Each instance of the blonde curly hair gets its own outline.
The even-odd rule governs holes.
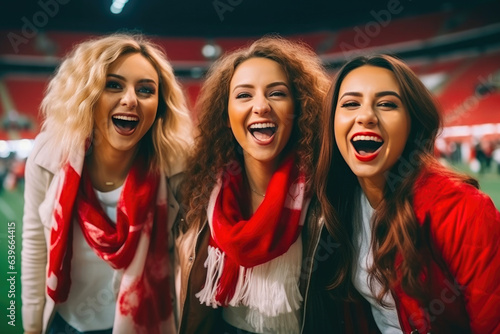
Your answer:
[[[184,165],[184,157],[192,143],[192,125],[184,94],[174,75],[173,70],[163,50],[140,35],[125,34],[121,33],[89,40],[77,45],[64,59],[49,84],[41,106],[43,120],[42,131],[49,133],[54,142],[61,146],[64,157],[68,157],[69,152],[80,148],[87,139],[92,138],[94,127],[94,108],[105,86],[107,72],[110,65],[121,56],[125,54],[138,53],[144,56],[155,68],[159,77],[159,103],[156,120],[151,129],[141,141],[151,141],[147,148],[151,150],[151,168],[170,174],[174,165]]]

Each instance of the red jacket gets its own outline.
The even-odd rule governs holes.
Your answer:
[[[422,305],[415,299],[404,293],[400,285],[391,290],[396,303],[401,326],[404,333],[500,333],[500,214],[489,197],[472,186],[438,173],[423,173],[415,184],[414,203],[414,211],[417,219],[421,226],[424,243],[424,258],[427,268],[425,275],[428,279],[430,297],[427,305]],[[357,327],[364,314],[371,317],[371,313],[365,305],[353,311],[353,305],[346,307],[345,327],[347,332],[360,332],[352,328]],[[368,323],[374,324],[369,318]]]

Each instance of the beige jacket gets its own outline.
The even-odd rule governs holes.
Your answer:
[[[60,170],[62,155],[59,149],[50,139],[46,133],[41,133],[37,137],[32,151],[27,161],[25,175],[25,182],[23,228],[22,236],[23,244],[21,256],[22,318],[25,331],[45,332],[50,321],[54,314],[55,305],[53,301],[46,293],[47,258],[50,240],[51,220],[55,198],[49,198],[46,194],[50,193],[49,188],[55,186],[54,177]],[[168,187],[167,191],[169,208],[168,215],[168,224],[171,229],[179,212],[179,206],[175,196],[183,175],[177,171],[168,178]],[[173,245],[173,240],[168,244]]]

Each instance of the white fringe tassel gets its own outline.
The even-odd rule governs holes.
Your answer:
[[[303,299],[299,290],[299,282],[302,254],[302,243],[300,235],[286,253],[264,264],[249,268],[240,267],[238,280],[233,298],[226,303],[231,306],[245,306],[249,308],[246,320],[252,327],[261,333],[264,329],[279,333],[290,333],[299,327],[296,312],[300,309]],[[210,305],[215,308],[222,305],[215,300],[215,296],[224,264],[225,254],[216,248],[209,246],[207,259],[205,263],[207,270],[207,276],[204,288],[196,296],[202,304]]]
[[[206,281],[203,289],[194,296],[200,299],[200,303],[216,308],[221,305],[215,298],[218,287],[218,283],[222,274],[222,269],[224,265],[224,253],[220,250],[212,246],[208,246],[208,256],[204,264],[207,269]]]

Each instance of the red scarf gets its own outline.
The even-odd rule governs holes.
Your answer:
[[[170,294],[170,279],[169,274],[166,187],[165,178],[156,173],[150,173],[144,159],[138,157],[131,169],[124,184],[122,193],[117,205],[117,221],[114,225],[100,205],[87,172],[83,170],[81,178],[73,166],[83,165],[69,163],[63,168],[60,196],[56,199],[50,249],[47,288],[48,294],[56,303],[63,302],[67,299],[71,283],[70,274],[72,251],[72,233],[73,219],[77,220],[87,242],[97,255],[114,268],[123,270],[123,276],[117,298],[117,305],[115,313],[114,332],[172,333],[171,321],[172,309]]]
[[[204,289],[197,295],[202,303],[214,306],[237,306],[242,304],[257,309],[267,316],[276,315],[281,313],[292,313],[299,308],[302,298],[298,290],[298,276],[300,272],[301,252],[301,241],[297,240],[302,228],[308,203],[305,190],[305,177],[299,173],[295,165],[295,154],[287,157],[271,178],[263,201],[254,214],[247,220],[242,213],[244,207],[248,207],[249,199],[247,195],[249,190],[246,184],[242,173],[226,173],[228,177],[227,183],[223,187],[220,182],[213,192],[207,213],[211,231],[211,238],[209,244],[209,257],[205,264],[208,268],[207,280]],[[252,305],[250,294],[260,295],[266,292],[251,293],[255,287],[251,277],[257,275],[254,269],[264,266],[268,270],[282,271],[277,267],[284,266],[284,272],[276,272],[276,276],[285,275],[279,279],[287,292],[281,301],[276,300],[277,305]],[[284,256],[293,247],[293,253],[288,257]],[[297,276],[295,281],[290,279],[290,275]],[[291,312],[286,304],[294,308]],[[283,263],[278,266],[279,257]],[[274,264],[269,264],[275,260]],[[288,308],[288,312],[283,311]]]

